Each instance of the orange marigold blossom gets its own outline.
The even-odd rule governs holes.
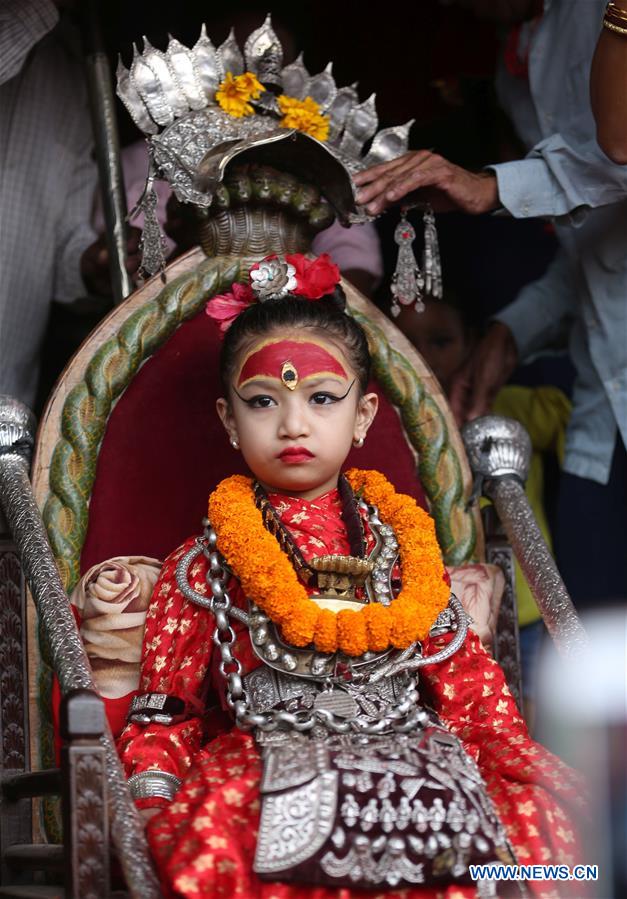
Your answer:
[[[330,123],[329,117],[321,113],[320,105],[309,96],[302,100],[286,95],[279,95],[277,100],[282,116],[280,127],[299,130],[323,142],[327,140],[329,135]]]
[[[337,615],[329,609],[321,609],[316,624],[314,635],[314,642],[317,649],[321,652],[333,652],[337,647]]]
[[[365,618],[361,611],[357,611],[348,609],[337,612],[337,637],[338,643],[348,655],[355,656],[363,655],[369,649],[369,643],[367,635]]]
[[[224,79],[219,85],[215,95],[216,101],[225,112],[235,118],[252,115],[254,110],[248,101],[259,97],[264,90],[263,86],[254,74],[249,72],[234,76],[231,72],[227,72]]]
[[[363,611],[366,624],[366,629],[369,645],[373,651],[383,651],[387,649],[390,643],[390,631],[391,621],[387,608],[379,603],[372,603],[367,605]]]
[[[319,652],[333,652],[339,649],[351,656],[358,656],[367,651],[382,651],[391,646],[400,649],[426,637],[437,616],[447,605],[450,590],[444,579],[444,568],[432,518],[410,497],[396,492],[384,476],[377,472],[353,469],[346,474],[353,490],[362,492],[367,502],[378,506],[381,518],[393,528],[397,537],[402,566],[403,586],[397,597],[386,607],[376,603],[365,605],[360,611],[344,610],[337,613],[318,607],[301,583],[288,557],[281,549],[275,537],[264,527],[261,513],[255,505],[252,479],[238,474],[222,481],[209,498],[209,518],[216,532],[218,548],[239,580],[245,594],[280,627],[285,640],[295,646],[314,645]]]
[[[247,71],[241,74],[234,79],[242,93],[246,95],[246,99],[258,99],[264,91],[264,87],[255,74]]]

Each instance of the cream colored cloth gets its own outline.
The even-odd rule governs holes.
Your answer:
[[[143,637],[147,608],[162,565],[159,560],[138,556],[114,558],[94,566],[83,576],[73,592],[71,602],[79,611],[82,622],[80,631],[93,671],[98,690],[105,698],[119,698],[138,688]]]
[[[477,634],[488,652],[492,653],[498,615],[505,585],[504,574],[499,566],[488,563],[471,563],[458,566],[446,566],[451,579],[451,590],[461,602],[465,610],[472,618],[471,627]]]
[[[80,630],[99,691],[106,698],[118,698],[138,689],[141,657],[146,614],[152,593],[162,565],[159,560],[138,556],[113,558],[94,566],[83,576],[72,594],[71,601],[80,613],[82,622]],[[504,577],[500,567],[491,564],[478,563],[448,567],[452,591],[460,600],[472,619],[471,626],[490,652],[492,648],[499,609],[504,587]]]

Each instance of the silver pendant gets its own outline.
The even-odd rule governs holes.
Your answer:
[[[422,293],[424,286],[424,280],[413,251],[412,246],[416,238],[415,230],[407,218],[407,212],[403,208],[400,221],[395,230],[394,239],[399,248],[397,262],[391,285],[391,293],[393,298],[391,312],[395,317],[399,315],[402,306],[410,306],[415,303],[416,312],[425,309],[422,300]]]
[[[428,205],[423,213],[424,235],[423,268],[425,287],[425,293],[437,299],[442,299],[442,275],[438,240],[433,211]]]
[[[412,246],[416,238],[416,231],[407,218],[407,213],[413,206],[402,208],[400,221],[395,230],[394,239],[399,248],[397,262],[391,285],[392,302],[391,313],[395,317],[400,314],[401,306],[414,306],[415,312],[422,312],[424,308],[423,296],[429,296],[439,300],[442,296],[442,273],[435,218],[431,207],[427,205],[423,207],[424,245],[421,270],[416,259]]]
[[[163,236],[156,212],[158,200],[151,177],[147,184],[141,204],[141,208],[144,215],[144,225],[140,241],[140,248],[142,253],[141,270],[142,275],[150,277],[164,270],[166,265],[165,250],[165,245]]]
[[[326,710],[341,718],[348,719],[353,719],[357,716],[359,709],[357,702],[345,690],[331,689],[322,692],[317,695],[314,704],[314,708],[318,710]]]

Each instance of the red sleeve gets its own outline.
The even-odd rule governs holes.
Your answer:
[[[435,709],[450,728],[466,742],[479,746],[486,737],[486,731],[503,725],[526,734],[526,727],[505,681],[503,672],[498,664],[486,651],[475,633],[470,629],[463,645],[457,653],[440,664],[425,667],[424,674]],[[429,655],[439,651],[449,643],[453,635],[446,635],[431,638],[425,643],[424,652]]]
[[[424,668],[424,678],[434,708],[444,722],[463,742],[466,749],[477,761],[486,779],[498,774],[507,780],[540,785],[555,793],[572,798],[581,790],[581,782],[566,765],[530,738],[526,724],[515,703],[500,666],[486,651],[477,635],[470,629],[463,646],[454,656],[438,665]],[[449,634],[429,639],[424,650],[430,654],[444,647],[452,639]]]
[[[175,571],[180,558],[195,543],[192,537],[166,560],[155,587],[146,619],[139,692],[167,693],[185,701],[189,717],[183,722],[169,726],[154,724],[144,726],[132,723],[126,726],[116,744],[127,776],[153,768],[172,774],[182,779],[192,763],[192,759],[204,741],[203,713],[205,704],[204,692],[207,672],[211,659],[213,617],[209,611],[187,600],[176,586]],[[208,591],[205,577],[207,561],[201,554],[190,569],[190,583],[200,594]],[[139,800],[141,807],[163,804],[163,800]]]

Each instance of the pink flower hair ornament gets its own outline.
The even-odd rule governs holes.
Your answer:
[[[312,300],[317,300],[331,293],[339,283],[341,278],[338,266],[333,263],[329,255],[325,253],[312,260],[301,254],[294,254],[282,256],[270,255],[251,267],[247,284],[233,283],[231,292],[213,297],[205,306],[206,314],[216,322],[223,336],[235,319],[253,303],[282,298],[290,294]]]

